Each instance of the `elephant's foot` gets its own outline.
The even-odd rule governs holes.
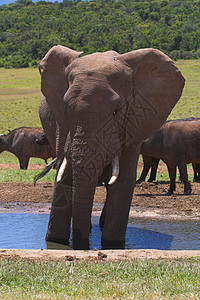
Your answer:
[[[90,249],[89,244],[89,238],[83,238],[81,235],[80,231],[78,230],[74,230],[73,236],[72,239],[73,249],[76,250],[88,250]]]
[[[85,238],[86,239],[78,239],[75,241],[73,241],[73,249],[76,250],[90,250],[89,243],[89,239]]]
[[[124,249],[125,247],[125,240],[123,241],[109,241],[102,238],[101,241],[102,250],[103,249]]]
[[[49,235],[46,235],[46,239],[45,237],[46,242],[51,242],[59,244],[66,245],[68,246],[69,244],[69,239],[60,239],[54,238]]]
[[[90,222],[90,233],[92,229],[92,222]]]
[[[105,223],[105,220],[101,220],[100,218],[99,225],[101,231],[102,231]]]
[[[100,217],[99,224],[99,226],[102,232],[105,222],[105,215],[102,213]]]

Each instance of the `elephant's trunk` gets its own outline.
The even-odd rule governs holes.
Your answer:
[[[72,201],[72,213],[73,217],[72,222],[72,237],[73,249],[89,249],[89,234],[91,226],[91,219],[93,200],[95,191],[95,187],[94,183],[92,186],[85,187],[75,186],[78,185],[78,181],[74,183]]]
[[[58,186],[64,186],[66,181],[65,177],[71,178],[71,194],[70,198],[72,218],[72,233],[73,249],[89,249],[89,235],[91,223],[91,218],[92,208],[95,190],[99,179],[103,173],[105,167],[112,163],[113,171],[109,182],[108,174],[110,174],[106,171],[102,178],[111,185],[116,181],[119,174],[119,163],[118,156],[115,157],[115,153],[114,149],[119,149],[118,139],[115,135],[114,141],[106,136],[102,134],[99,136],[95,135],[92,127],[86,135],[83,127],[80,125],[71,129],[67,137],[64,150],[65,156],[58,171],[56,181]],[[71,214],[66,212],[66,216]]]
[[[76,137],[72,140],[70,147],[68,146],[67,158],[71,161],[72,167],[72,187],[73,191],[72,196],[72,233],[73,249],[89,249],[89,235],[91,223],[91,217],[94,195],[99,176],[101,175],[104,162],[104,155],[99,155],[94,149],[94,141],[91,139],[87,139]],[[65,163],[63,161],[62,167]]]

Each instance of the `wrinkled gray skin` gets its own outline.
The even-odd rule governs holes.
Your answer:
[[[39,113],[44,130],[50,143],[56,150],[58,160],[63,163],[57,172],[59,180],[55,182],[54,193],[47,233],[46,240],[63,244],[69,244],[71,217],[72,219],[72,245],[74,249],[89,249],[89,237],[92,207],[95,190],[98,181],[104,181],[107,187],[107,197],[102,219],[102,248],[123,248],[125,243],[125,237],[128,218],[136,177],[137,162],[142,140],[153,134],[164,122],[181,95],[184,84],[184,79],[180,72],[170,59],[160,51],[153,49],[142,49],[120,55],[113,51],[82,56],[80,52],[61,46],[54,46],[46,55],[40,63],[42,97],[40,103]],[[119,160],[119,176],[113,184],[108,184],[112,173],[112,163],[116,169],[117,156]],[[64,156],[67,160],[68,164],[64,166]]]
[[[191,186],[188,180],[187,167],[187,163],[193,163],[194,170],[194,174],[196,177],[198,170],[198,163],[200,163],[200,118],[192,118],[188,119],[169,121],[162,125],[160,129],[150,137],[143,142],[141,148],[140,152],[145,158],[146,165],[148,165],[148,159],[154,157],[157,161],[154,160],[154,171],[155,169],[155,162],[159,163],[159,159],[161,159],[167,164],[170,180],[170,186],[167,195],[171,195],[175,190],[176,169],[177,165],[181,176],[180,177],[184,184],[184,194],[186,195],[191,194]],[[145,177],[145,172],[143,174]]]
[[[27,169],[30,157],[35,157],[44,159],[47,163],[47,159],[51,157],[55,157],[55,152],[50,145],[41,146],[36,143],[36,140],[40,134],[44,131],[43,130],[42,128],[27,127],[20,127],[22,128],[17,128],[11,131],[9,134],[0,136],[0,153],[4,151],[7,151],[12,153],[17,156],[18,159],[20,164],[20,169]]]
[[[56,126],[56,121],[54,115],[51,110],[48,103],[47,104],[46,98],[42,95],[40,100],[39,107],[39,115],[44,132],[47,137],[49,143],[56,152],[56,131],[58,126]],[[61,147],[64,148],[64,146]],[[58,145],[58,140],[57,143]]]

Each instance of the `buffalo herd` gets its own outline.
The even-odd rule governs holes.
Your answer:
[[[155,180],[158,164],[161,159],[167,166],[170,180],[170,185],[166,195],[170,195],[175,191],[176,171],[178,166],[181,181],[184,183],[184,194],[187,195],[191,194],[191,185],[188,179],[187,168],[187,164],[192,163],[194,174],[194,181],[199,181],[200,169],[200,118],[188,118],[186,119],[170,120],[165,122],[152,136],[143,141],[140,152],[143,158],[143,169],[140,177],[137,181],[138,184],[145,180],[148,172],[151,168],[151,173],[149,181]]]

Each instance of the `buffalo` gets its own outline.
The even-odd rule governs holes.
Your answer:
[[[168,169],[170,180],[170,186],[167,195],[171,195],[175,190],[176,167],[178,167],[180,174],[181,179],[184,184],[184,194],[186,195],[191,194],[191,186],[188,180],[187,167],[187,163],[192,163],[194,168],[194,179],[198,181],[198,177],[200,158],[200,118],[189,118],[187,119],[171,120],[164,123],[156,133],[144,141],[142,144],[140,153],[143,155],[144,161],[144,167],[141,175],[137,182],[140,182],[144,180],[148,172],[150,167],[152,167],[152,173],[150,177],[150,181],[156,180],[155,179],[158,164],[160,159],[166,164]]]
[[[30,157],[35,157],[44,159],[47,163],[47,159],[51,157],[55,157],[55,152],[49,144],[40,146],[36,143],[36,139],[43,133],[43,128],[27,127],[21,127],[15,129],[11,131],[7,134],[0,135],[0,152],[7,151],[12,153],[18,158],[20,165],[20,169],[27,169]]]

